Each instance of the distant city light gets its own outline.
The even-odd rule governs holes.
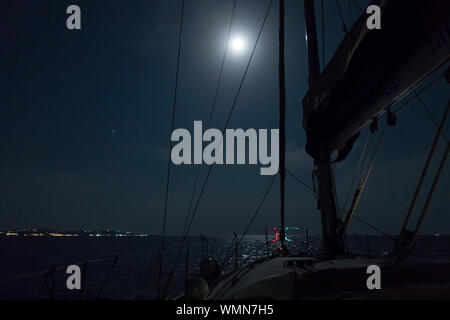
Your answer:
[[[130,232],[124,232],[111,230],[109,229],[104,231],[94,232],[87,230],[72,232],[60,232],[45,230],[33,229],[28,230],[18,230],[0,231],[0,237],[84,237],[113,237],[111,236],[120,237],[149,237],[151,234],[145,234]]]

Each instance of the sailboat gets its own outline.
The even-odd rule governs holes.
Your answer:
[[[417,225],[411,231],[407,227],[415,202],[443,129],[450,105],[448,104],[437,133],[411,205],[393,251],[381,257],[348,253],[344,244],[347,228],[352,219],[365,185],[361,184],[356,191],[349,210],[344,211],[344,220],[339,215],[333,171],[333,163],[344,161],[351,151],[362,130],[369,125],[373,132],[377,130],[379,118],[387,113],[386,127],[396,125],[396,114],[391,108],[439,70],[448,67],[450,56],[450,1],[411,0],[406,3],[398,0],[380,0],[372,2],[382,11],[382,29],[372,31],[366,26],[367,15],[363,14],[346,34],[339,47],[325,68],[320,71],[314,0],[304,0],[308,55],[309,89],[303,100],[303,126],[307,136],[306,150],[314,163],[314,171],[318,186],[318,207],[321,212],[323,252],[318,255],[290,255],[285,246],[284,197],[284,181],[286,172],[284,154],[285,135],[284,120],[285,116],[284,43],[284,0],[279,0],[279,37],[280,137],[281,226],[280,239],[281,244],[277,253],[225,274],[221,273],[215,260],[210,258],[202,262],[202,276],[187,281],[186,291],[176,299],[207,300],[286,300],[309,299],[372,299],[437,298],[450,297],[450,262],[440,263],[425,261],[414,261],[406,259],[415,246],[420,226],[426,214],[428,205],[441,174],[449,151],[448,145]],[[375,266],[382,274],[382,290],[368,290],[368,271]],[[442,75],[449,81],[450,73],[448,68]]]

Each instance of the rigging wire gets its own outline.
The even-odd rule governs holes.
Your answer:
[[[450,143],[447,143],[447,147],[444,153],[444,155],[441,161],[439,166],[438,171],[435,177],[428,195],[426,199],[426,201],[421,214],[417,223],[414,233],[414,238],[416,239],[420,228],[422,223],[423,223],[428,208],[434,192],[445,165],[450,148]]]
[[[352,24],[352,12],[351,8],[352,10],[351,0],[348,0],[349,17],[349,26],[353,25]]]
[[[426,176],[435,151],[438,144],[439,134],[444,128],[446,119],[448,115],[450,106],[450,102],[449,102],[444,113],[442,120],[437,133],[434,139],[423,170],[417,186],[412,200],[407,213],[404,223],[402,227],[402,232],[406,229],[417,199],[419,195],[421,189],[423,185],[424,180]]]
[[[189,222],[187,226],[186,230],[183,236],[182,242],[179,247],[176,257],[175,262],[169,274],[163,294],[163,298],[170,286],[173,275],[174,274],[176,265],[179,259],[180,255],[188,234],[194,218],[197,212],[199,204],[203,195],[206,186],[210,176],[214,164],[209,166],[209,167],[198,198]],[[261,36],[263,30],[265,25],[273,3],[273,0],[270,0],[270,2],[267,9],[260,29],[253,48],[242,78],[228,115],[224,128],[221,132],[224,132],[228,126],[232,115],[235,109],[237,101],[241,91],[252,60]]]
[[[386,124],[379,142],[372,159],[370,163],[371,163],[366,173],[362,178],[360,184],[363,188],[366,183],[372,169],[376,157],[379,151],[385,135],[388,125]],[[411,103],[414,99],[418,98],[419,102],[423,103],[420,99],[419,95],[425,91],[433,85],[444,76],[445,72],[444,72],[432,81],[427,85],[418,93],[414,91],[415,96],[410,99],[400,106],[394,113],[395,114],[402,110]],[[357,221],[361,222],[384,235],[387,236],[395,241],[392,237],[386,234],[380,230],[364,221],[360,218],[353,214],[353,216]],[[423,104],[423,107],[427,110],[426,106]],[[368,161],[366,165],[367,168]]]
[[[222,77],[224,67],[228,50],[230,37],[231,37],[231,32],[235,14],[237,4],[237,0],[234,0],[231,16],[230,23],[229,23],[227,36],[225,48],[222,60],[215,92],[211,110],[209,115],[208,128],[210,128],[215,110]],[[196,192],[199,179],[200,175],[201,167],[198,167],[194,181],[194,184],[190,199],[186,216],[183,228],[183,233],[185,232],[187,224],[191,211],[194,198]]]
[[[114,259],[104,280],[102,285],[97,295],[96,299],[99,299],[103,291],[103,290],[107,284],[109,280],[113,270],[115,266],[118,261],[118,260],[117,256],[116,259]]]
[[[137,256],[149,253],[152,253],[156,250],[152,249],[148,249],[150,250],[141,251],[129,254],[125,254],[123,255],[105,258],[95,259],[87,259],[77,262],[64,265],[54,268],[53,267],[54,271],[65,270],[68,266],[73,265],[82,265],[88,260],[89,264],[106,262],[126,258]],[[22,280],[31,277],[45,274],[49,272],[49,269],[31,273],[0,281],[0,285],[15,281]]]
[[[420,104],[435,126],[437,128],[439,128],[439,125],[435,119],[432,114],[423,101],[420,97],[415,91],[413,91],[416,96],[416,97]],[[441,132],[441,136],[447,141],[447,144],[449,141],[447,137],[444,132]]]
[[[387,131],[388,125],[387,123],[386,123],[381,136],[378,143],[372,158],[370,162],[370,166],[369,166],[365,175],[362,180],[362,185],[365,185],[373,168],[375,161],[378,155],[382,145]]]
[[[346,195],[345,201],[343,205],[343,207],[341,211],[341,218],[345,209],[346,209],[350,194],[352,188],[353,188],[358,172],[359,171],[361,166],[362,160],[365,154],[365,151],[371,136],[370,132],[369,132],[363,147],[360,158],[355,169],[351,183]]]
[[[446,72],[443,72],[423,88],[420,91],[416,92],[417,97],[418,96],[424,92],[432,86],[442,78],[444,77],[445,73]],[[392,113],[396,114],[403,110],[404,109],[409,105],[416,99],[416,96],[413,96],[399,107]]]
[[[164,249],[167,217],[168,199],[170,179],[171,163],[171,151],[173,143],[171,138],[169,143],[168,162],[165,193],[164,211],[162,231],[161,248],[160,254],[158,275],[157,286],[157,299],[159,298],[160,290],[160,285],[162,273],[163,265]],[[184,19],[184,12],[185,0],[182,0],[181,7],[181,20],[179,28],[178,37],[177,59],[175,81],[174,95],[172,113],[171,125],[171,129],[170,133],[174,131],[174,126],[178,92],[179,72],[181,52],[181,44],[183,27]]]
[[[281,244],[282,254],[285,255],[285,180],[286,176],[285,165],[285,158],[286,154],[285,150],[286,146],[286,131],[285,127],[286,113],[286,101],[285,56],[285,5],[284,0],[280,0],[279,3],[279,132],[280,130],[279,139],[279,165],[280,187],[280,204]]]
[[[369,223],[361,218],[355,215],[352,216],[359,222],[376,231],[392,240],[394,240],[394,238]],[[306,188],[312,192],[317,196],[316,193],[313,188],[312,188],[305,183],[299,178],[297,176],[287,169],[286,172]],[[345,209],[341,207],[337,207],[344,213],[346,213]]]
[[[153,275],[153,273],[157,272],[157,270],[159,263],[157,260],[156,262],[153,266],[151,269],[151,271],[146,279],[146,280],[143,281],[144,284],[143,289],[138,292],[127,298],[124,299],[128,300],[132,300],[136,299],[136,297],[140,296],[151,289],[152,289],[150,285],[150,280],[152,279]],[[154,284],[155,286],[156,288],[156,284]]]
[[[362,15],[363,11],[361,7],[357,1],[355,0],[353,0],[354,4],[356,5]]]
[[[47,288],[49,296],[50,299],[53,300],[55,299],[56,290],[55,285],[55,276],[54,278],[55,269],[53,268],[52,267],[44,277],[44,282]],[[48,283],[48,277],[52,278],[51,279],[51,284]]]
[[[339,212],[339,208],[340,208],[338,201],[338,198],[336,186],[335,170],[336,164],[334,163],[333,162],[331,166],[330,164],[331,178],[333,182],[332,184],[333,188],[334,198],[335,204],[338,209],[337,211]]]
[[[353,218],[359,222],[365,225],[370,228],[395,242],[396,241],[395,237],[392,236],[384,232],[378,228],[368,223],[362,219],[355,215],[353,215]]]
[[[236,245],[231,253],[229,253],[223,263],[222,268],[222,270],[225,265],[227,265],[233,254],[236,252],[247,233],[254,221],[266,199],[272,187],[275,180],[276,175],[273,175],[269,185],[266,190],[256,209],[244,231]]]
[[[305,187],[315,194],[316,196],[317,192],[315,190],[304,182],[289,170],[287,168],[286,171],[288,174],[289,175],[300,183]]]
[[[84,272],[83,281],[84,281],[86,275],[86,271],[85,267],[88,263],[90,264],[102,263],[112,261],[109,271],[104,280],[99,292],[98,291],[97,298],[99,298],[104,288],[107,284],[110,278],[111,273],[115,265],[117,265],[118,261],[126,258],[143,255],[148,253],[152,253],[156,250],[152,249],[150,250],[146,250],[112,257],[96,259],[88,260],[88,259],[81,261],[48,269],[41,271],[31,273],[0,281],[0,287],[8,283],[15,282],[26,279],[42,275],[44,275],[44,282],[49,292],[50,297],[55,297],[56,292],[55,287],[53,283],[55,274],[58,271],[66,270],[68,266],[73,265],[83,265],[83,274]],[[49,276],[52,282],[50,286],[47,280]],[[81,293],[79,297],[82,297]]]
[[[321,0],[321,8],[322,32],[322,69],[326,68],[325,67],[325,25],[324,6],[324,0]]]
[[[381,137],[377,147],[371,161],[369,161],[370,157],[370,151],[367,152],[367,159],[365,163],[363,172],[367,172],[361,176],[360,184],[367,180],[373,167],[373,164],[376,157],[380,148],[382,142],[384,138],[387,127],[387,124],[383,131],[382,137]],[[415,92],[415,96],[411,98],[404,103],[399,107],[392,113],[396,114],[406,108],[417,97],[428,89],[438,81],[446,74],[444,72],[438,76],[434,79],[418,92]],[[376,231],[385,236],[395,241],[395,239],[378,228],[377,228],[361,218],[353,214],[353,218],[357,221]],[[287,173],[304,186],[308,189],[313,192],[317,198],[317,192],[288,170],[287,169]],[[342,211],[341,215],[344,213],[348,213],[345,208],[338,208]]]
[[[360,199],[362,193],[366,185],[371,172],[374,166],[375,161],[378,155],[384,140],[388,127],[388,123],[386,123],[379,141],[373,156],[371,160],[370,165],[362,181],[359,185],[357,189],[350,209],[347,213],[344,224],[343,229],[344,233],[353,216]]]
[[[196,212],[197,208],[210,174],[212,166],[210,166],[206,177],[200,194],[194,211],[188,226],[187,230],[185,230],[185,237],[189,231],[191,224]],[[379,149],[377,149],[372,160],[369,168],[364,179],[365,183],[373,167],[374,161],[378,153]],[[343,25],[343,29],[347,34],[348,30],[344,20],[338,0],[336,2]],[[237,97],[236,98],[233,104],[232,109],[227,120],[225,127],[226,128],[230,119],[232,110],[233,111]],[[381,141],[383,140],[385,131],[384,130],[380,143],[378,147],[381,145]],[[238,91],[239,95],[243,81],[242,81]],[[244,74],[244,78],[249,66],[250,60],[249,63]],[[323,13],[323,1],[322,3],[322,15]],[[170,284],[170,277],[168,280],[168,284]],[[272,0],[269,6],[269,10],[272,3]],[[323,29],[323,35],[324,33],[324,27]],[[257,42],[254,46],[256,47]],[[267,17],[267,13],[266,15],[265,19]],[[253,57],[254,50],[252,54]],[[358,218],[360,222],[360,220],[362,219]],[[375,229],[380,232],[380,230]],[[324,20],[321,21],[324,23]],[[183,246],[184,239],[182,244]],[[260,32],[261,34],[262,28]],[[370,224],[364,223],[368,225]],[[370,226],[374,228],[376,227]],[[362,11],[359,7],[358,8]],[[324,49],[323,54],[324,56]],[[351,11],[351,5],[350,8]],[[259,40],[259,34],[258,37]],[[264,22],[263,25],[264,27]],[[324,35],[323,38],[324,40]],[[211,116],[210,119],[211,121]]]
[[[361,184],[363,180],[364,174],[364,172],[367,172],[368,166],[370,162],[370,158],[373,150],[373,145],[369,145],[366,158],[364,162],[364,165],[362,170],[361,175],[359,178],[359,180],[358,184]]]
[[[236,8],[237,4],[237,0],[234,0],[232,12],[229,25],[227,37],[226,44],[224,52],[222,59],[221,66],[218,79],[214,97],[209,119],[208,123],[208,127],[210,127],[215,109],[219,90],[222,79],[222,76],[225,63],[228,50],[229,42],[231,36],[231,32],[233,24]]]
[[[397,113],[408,105],[416,98],[417,98],[429,115],[433,122],[437,124],[434,120],[431,114],[428,109],[420,98],[418,94],[422,93],[430,87],[440,79],[445,73],[442,74],[432,81],[426,86],[418,93],[414,91],[415,96],[410,99],[397,109],[394,113]],[[388,124],[386,124],[379,142],[369,166],[366,173],[362,178],[359,188],[361,192],[364,187],[373,168],[374,162],[377,156],[384,138]],[[351,213],[355,217],[357,221],[362,220]],[[441,133],[442,136],[448,141],[446,137]],[[369,225],[365,221],[364,224]],[[375,227],[371,226],[374,230],[375,230]],[[409,217],[410,212],[407,216]],[[366,163],[366,167],[367,165],[369,163]],[[376,230],[379,231],[381,230]]]

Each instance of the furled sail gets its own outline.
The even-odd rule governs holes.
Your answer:
[[[304,116],[303,124],[307,134],[306,150],[315,159],[327,158],[335,149],[340,152],[337,161],[344,159],[349,152],[361,129],[378,116],[391,105],[410,92],[428,76],[447,63],[450,57],[450,1],[412,0],[408,1],[388,0],[380,0],[373,3],[381,7],[381,30],[369,30],[366,25],[367,15],[363,14],[347,34],[327,66],[310,88],[303,102]]]

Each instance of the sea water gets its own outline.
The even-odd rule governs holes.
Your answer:
[[[157,289],[157,257],[161,238],[157,236],[143,238],[135,237],[123,238],[106,237],[84,238],[23,238],[11,237],[0,238],[0,299],[52,299],[76,300],[81,299],[154,299]],[[233,237],[208,237],[208,242],[202,241],[200,237],[189,237],[188,275],[192,276],[198,273],[200,260],[207,254],[215,258],[224,270],[233,270],[235,263],[235,256],[231,255],[230,261],[225,264],[225,257],[230,256],[233,248]],[[434,260],[450,260],[450,236],[421,236],[411,258]],[[376,236],[349,236],[346,241],[349,251],[356,253],[382,255],[393,248],[393,242],[388,238]],[[265,236],[252,235],[245,238],[238,250],[237,261],[239,267],[272,253],[277,243],[266,246]],[[182,240],[182,237],[167,237],[163,266],[164,270],[160,288],[165,287],[167,275],[173,266]],[[185,275],[186,252],[184,248],[180,253],[167,297],[172,297],[182,292],[184,287]],[[78,264],[85,269],[84,290],[68,290],[66,286],[67,276],[65,266]],[[293,242],[287,244],[292,253],[306,251],[316,253],[320,251],[320,238],[309,238],[307,249],[304,238],[293,238]],[[47,272],[52,268],[63,267],[52,274]],[[112,257],[119,257],[114,264]],[[108,260],[96,262],[92,260],[104,259]],[[30,276],[20,279],[16,279],[24,275]],[[125,256],[134,253],[138,254],[131,256]],[[86,265],[82,261],[88,261]]]

